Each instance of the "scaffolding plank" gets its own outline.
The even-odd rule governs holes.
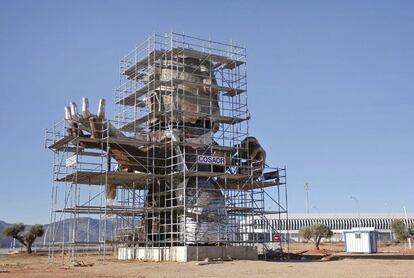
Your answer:
[[[163,55],[168,53],[168,51],[157,50],[153,50],[155,51],[150,52],[150,54],[146,56],[129,67],[121,74],[126,75],[130,78],[133,79],[136,75],[138,71],[147,67],[152,64],[156,61],[160,59]]]
[[[172,116],[176,121],[177,119],[181,120],[185,117],[195,117],[201,120],[210,120],[214,121],[218,123],[229,124],[236,124],[244,121],[249,120],[249,117],[235,117],[219,115],[213,115],[205,113],[193,112],[178,110],[173,110],[172,113],[169,111],[162,112],[162,111],[151,112],[119,128],[123,131],[134,131],[135,128],[142,129],[141,125],[148,122],[156,119],[160,119],[162,116],[165,120],[169,120]]]
[[[194,176],[203,177],[211,177],[209,178],[216,177],[220,177],[221,179],[236,180],[243,180],[249,177],[247,175],[237,174],[225,173],[221,172],[217,172],[199,171],[188,170],[180,173],[180,174],[184,175],[184,174],[188,177],[196,177]]]
[[[279,211],[275,211],[263,210],[259,208],[255,208],[251,207],[250,208],[246,207],[226,207],[228,213],[234,215],[244,215],[247,213],[257,215],[275,214],[282,213]],[[248,224],[243,224],[243,226],[248,226]]]
[[[144,146],[159,145],[162,143],[142,139],[127,137],[115,137],[103,138],[81,137],[82,136],[76,137],[67,135],[52,145],[49,146],[50,149],[52,149],[69,152],[78,153],[82,155],[101,156],[101,153],[91,152],[84,151],[84,147],[72,147],[66,146],[67,143],[73,141],[92,143],[98,143],[107,142],[110,144],[124,145],[139,146]]]
[[[108,141],[111,145],[111,143],[121,145],[141,146],[147,146],[155,144],[157,144],[157,142],[149,141],[144,139],[140,139],[127,137],[122,138],[118,137],[119,138],[114,138],[110,137],[109,139],[108,137]]]
[[[125,97],[117,101],[116,104],[120,104],[122,105],[129,106],[146,107],[145,101],[138,99],[149,92],[159,89],[162,86],[169,86],[184,85],[191,88],[204,90],[206,88],[210,88],[219,92],[224,92],[224,95],[229,96],[235,96],[245,92],[245,90],[238,88],[229,87],[212,84],[206,84],[202,82],[197,82],[191,81],[175,78],[167,80],[162,81],[157,79],[145,85],[141,88],[132,93]],[[204,98],[202,96],[196,96],[200,98]]]
[[[238,60],[240,59],[233,59],[223,55],[214,54],[187,48],[174,48],[173,50],[173,54],[176,55],[181,55],[185,57],[193,58],[202,60],[206,60],[224,65],[226,69],[234,69],[234,68],[239,66],[245,62]]]
[[[119,186],[128,187],[132,187],[138,189],[145,189],[147,184],[153,181],[156,175],[143,173],[117,172],[99,172],[81,171],[77,171],[77,172],[70,174],[56,180],[58,182],[69,182],[79,184],[103,185],[108,184],[114,184]]]
[[[132,104],[135,105],[136,107],[145,108],[147,104],[145,100],[137,99],[136,98],[135,104]],[[129,104],[124,104],[127,105]],[[132,105],[128,105],[131,106],[132,106]]]
[[[236,147],[225,146],[217,145],[213,145],[197,143],[183,142],[174,142],[172,143],[180,145],[184,147],[201,148],[207,148],[212,150],[223,151],[232,152],[238,148]]]
[[[75,150],[78,148],[72,148],[74,149],[73,152],[74,153],[78,155],[85,156],[103,157],[105,157],[108,155],[106,153],[100,152],[84,151],[80,147],[80,151]]]
[[[68,143],[75,138],[72,136],[64,136],[64,137],[56,141],[47,148],[52,149],[58,150],[65,146]]]
[[[87,213],[96,214],[104,214],[131,215],[140,215],[146,212],[154,212],[170,211],[171,209],[176,210],[183,210],[183,206],[165,207],[138,207],[132,208],[134,207],[112,206],[77,206],[59,209],[55,212],[64,212],[84,214],[89,214]]]
[[[247,120],[250,118],[246,117],[247,118],[237,117],[225,116],[217,114],[212,114],[196,112],[178,110],[174,110],[173,113],[174,117],[177,117],[178,114],[181,117],[196,117],[200,119],[201,120],[210,120],[214,121],[218,123],[230,124],[234,124],[242,122]]]
[[[124,207],[116,206],[74,206],[76,207],[72,207],[60,209],[55,212],[59,212],[69,213],[88,214],[110,214],[127,216],[140,215],[143,213],[143,209],[139,208]]]
[[[61,139],[57,142],[48,147],[51,149],[55,149],[54,150],[67,152],[76,153],[79,155],[90,156],[102,156],[102,153],[93,152],[87,151],[85,151],[83,147],[79,146],[67,146],[68,143],[77,140],[81,141],[85,141],[92,142],[90,141],[97,142],[101,142],[97,140],[89,138],[90,137],[75,137],[70,135],[66,135]]]
[[[249,117],[244,118],[240,117],[223,116],[221,115],[211,115],[211,117],[213,120],[219,122],[217,123],[234,124],[239,123],[245,121],[249,119]]]
[[[66,137],[71,137],[71,140],[80,142],[95,143],[105,143],[122,145],[141,146],[146,146],[156,144],[158,143],[154,142],[153,142],[142,139],[127,137],[115,137],[103,138],[81,137],[82,136],[76,137],[68,136]],[[67,148],[65,149],[71,151],[69,150],[75,151],[76,148],[71,147],[73,148]],[[80,149],[83,150],[83,148]]]
[[[166,84],[171,81],[162,81],[158,79],[157,79],[146,84],[142,87],[133,92],[127,96],[117,101],[116,104],[126,105],[130,106],[134,106],[137,104],[136,100],[151,91],[157,89],[161,86],[166,85]],[[142,99],[137,103],[143,103]],[[142,107],[142,104],[138,104],[141,105]]]
[[[244,92],[245,92],[245,90],[237,88],[222,86],[214,84],[208,84],[201,82],[188,81],[188,80],[174,78],[172,81],[174,86],[175,85],[180,85],[180,84],[197,89],[212,88],[210,89],[216,90],[220,92],[225,92],[225,95],[231,96],[235,96]]]
[[[221,178],[217,180],[217,181],[220,187],[224,190],[238,190],[242,191],[256,189],[261,188],[265,188],[273,186],[277,186],[278,184],[274,182],[253,181],[240,182],[228,181],[227,182],[223,179]]]
[[[67,152],[74,153],[81,155],[97,156],[101,156],[101,153],[92,152],[84,151],[84,148],[80,147],[77,147],[63,146],[55,149],[55,150],[63,152]]]
[[[156,112],[151,112],[139,118],[138,118],[131,122],[122,126],[120,129],[122,131],[131,132],[135,130],[136,129],[141,129],[143,128],[139,126],[149,121],[152,121],[156,119],[164,113],[158,111]]]
[[[233,69],[245,63],[239,59],[233,59],[223,55],[215,54],[196,50],[187,48],[172,48],[172,54],[176,57],[183,57],[192,58],[209,61],[216,63],[220,65],[224,65],[224,68],[229,69]],[[170,57],[171,51],[169,50],[154,50],[140,60],[130,66],[122,73],[132,79],[136,77],[139,71],[148,67],[148,65],[152,65],[163,56]]]

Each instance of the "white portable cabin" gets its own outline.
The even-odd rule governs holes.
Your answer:
[[[351,228],[353,229],[344,231],[345,252],[354,253],[377,253],[377,233],[374,228]]]

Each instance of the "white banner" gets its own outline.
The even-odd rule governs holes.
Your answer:
[[[203,155],[198,155],[197,158],[197,162],[201,164],[205,164],[222,165],[226,165],[226,158],[224,157],[213,156]]]
[[[67,158],[65,163],[66,167],[68,167],[75,166],[77,162],[77,155],[74,155],[72,156],[68,158]]]

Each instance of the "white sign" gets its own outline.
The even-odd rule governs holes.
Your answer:
[[[222,165],[226,165],[226,158],[224,157],[212,156],[202,155],[198,155],[197,158],[197,162],[201,164],[207,164]]]
[[[67,158],[65,163],[66,167],[68,167],[75,166],[77,162],[77,155],[74,155],[72,156],[68,158]]]

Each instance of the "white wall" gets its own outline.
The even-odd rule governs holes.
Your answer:
[[[373,233],[371,232],[363,231],[357,232],[359,231],[353,231],[351,232],[346,232],[344,233],[345,241],[345,250],[346,252],[355,253],[371,253],[376,252],[376,239]],[[371,237],[374,237],[372,241]]]

